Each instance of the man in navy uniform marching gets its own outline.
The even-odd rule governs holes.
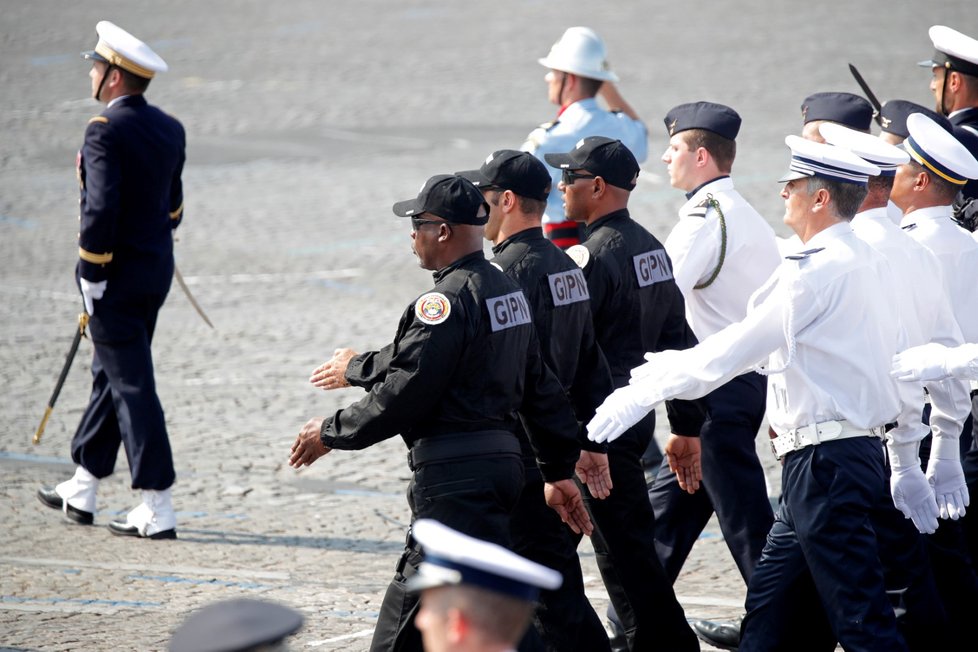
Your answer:
[[[44,488],[37,493],[43,504],[63,511],[72,522],[92,524],[99,480],[113,473],[120,443],[125,446],[134,489],[142,490],[142,502],[122,519],[108,524],[112,534],[160,539],[176,539],[175,518],[169,491],[176,477],[163,412],[156,392],[150,348],[158,313],[168,293],[174,270],[172,233],[184,214],[181,175],[185,159],[185,134],[180,122],[147,103],[143,94],[155,73],[167,71],[167,64],[143,42],[107,20],[97,23],[98,42],[94,50],[82,54],[93,63],[90,73],[93,97],[108,106],[101,114],[90,119],[78,160],[78,177],[81,189],[79,247],[76,276],[90,320],[89,333],[94,345],[92,394],[71,446],[76,475],[52,489]]]

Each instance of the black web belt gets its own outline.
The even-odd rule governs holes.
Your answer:
[[[408,464],[412,470],[427,463],[488,456],[509,455],[521,456],[521,449],[519,441],[514,432],[494,430],[442,435],[420,439],[414,442],[408,453]]]

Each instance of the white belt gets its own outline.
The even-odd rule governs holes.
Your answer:
[[[861,429],[853,427],[845,420],[839,421],[828,421],[790,429],[771,440],[773,452],[778,459],[782,458],[785,454],[810,446],[819,444],[823,442],[865,436],[883,438],[886,429],[881,426],[868,429]]]

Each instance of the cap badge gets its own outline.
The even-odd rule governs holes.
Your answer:
[[[674,119],[669,126],[669,132],[670,136],[674,135],[675,133],[675,129],[677,125],[678,119]]]
[[[881,128],[883,129],[887,129],[891,123],[893,121],[889,118],[885,117],[881,117]]]
[[[451,310],[451,306],[447,297],[443,294],[436,292],[432,292],[421,296],[417,301],[415,307],[415,312],[418,319],[422,322],[429,325],[434,325],[442,323],[449,317]]]

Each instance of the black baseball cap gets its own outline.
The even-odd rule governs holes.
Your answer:
[[[604,179],[607,183],[630,191],[634,189],[640,169],[634,155],[621,141],[600,136],[591,136],[580,140],[570,153],[553,153],[543,155],[548,165],[561,169],[583,169]]]
[[[395,203],[392,208],[396,216],[409,217],[429,212],[451,223],[475,225],[483,225],[487,222],[489,209],[480,190],[470,181],[458,175],[442,174],[430,177],[424,185],[416,198]]]
[[[741,118],[734,109],[718,103],[702,101],[678,105],[669,111],[664,120],[665,124],[670,136],[683,131],[693,129],[701,129],[710,131],[730,140],[735,140],[741,126]]]
[[[546,200],[550,194],[552,179],[545,165],[531,153],[514,150],[505,149],[493,152],[478,170],[461,171],[456,174],[470,181],[476,186],[482,189],[493,187],[511,191],[517,195],[538,200]]]
[[[820,92],[809,96],[803,101],[801,108],[804,124],[818,120],[824,120],[838,123],[853,129],[861,131],[869,131],[874,112],[872,105],[865,99],[857,95],[846,92]]]

